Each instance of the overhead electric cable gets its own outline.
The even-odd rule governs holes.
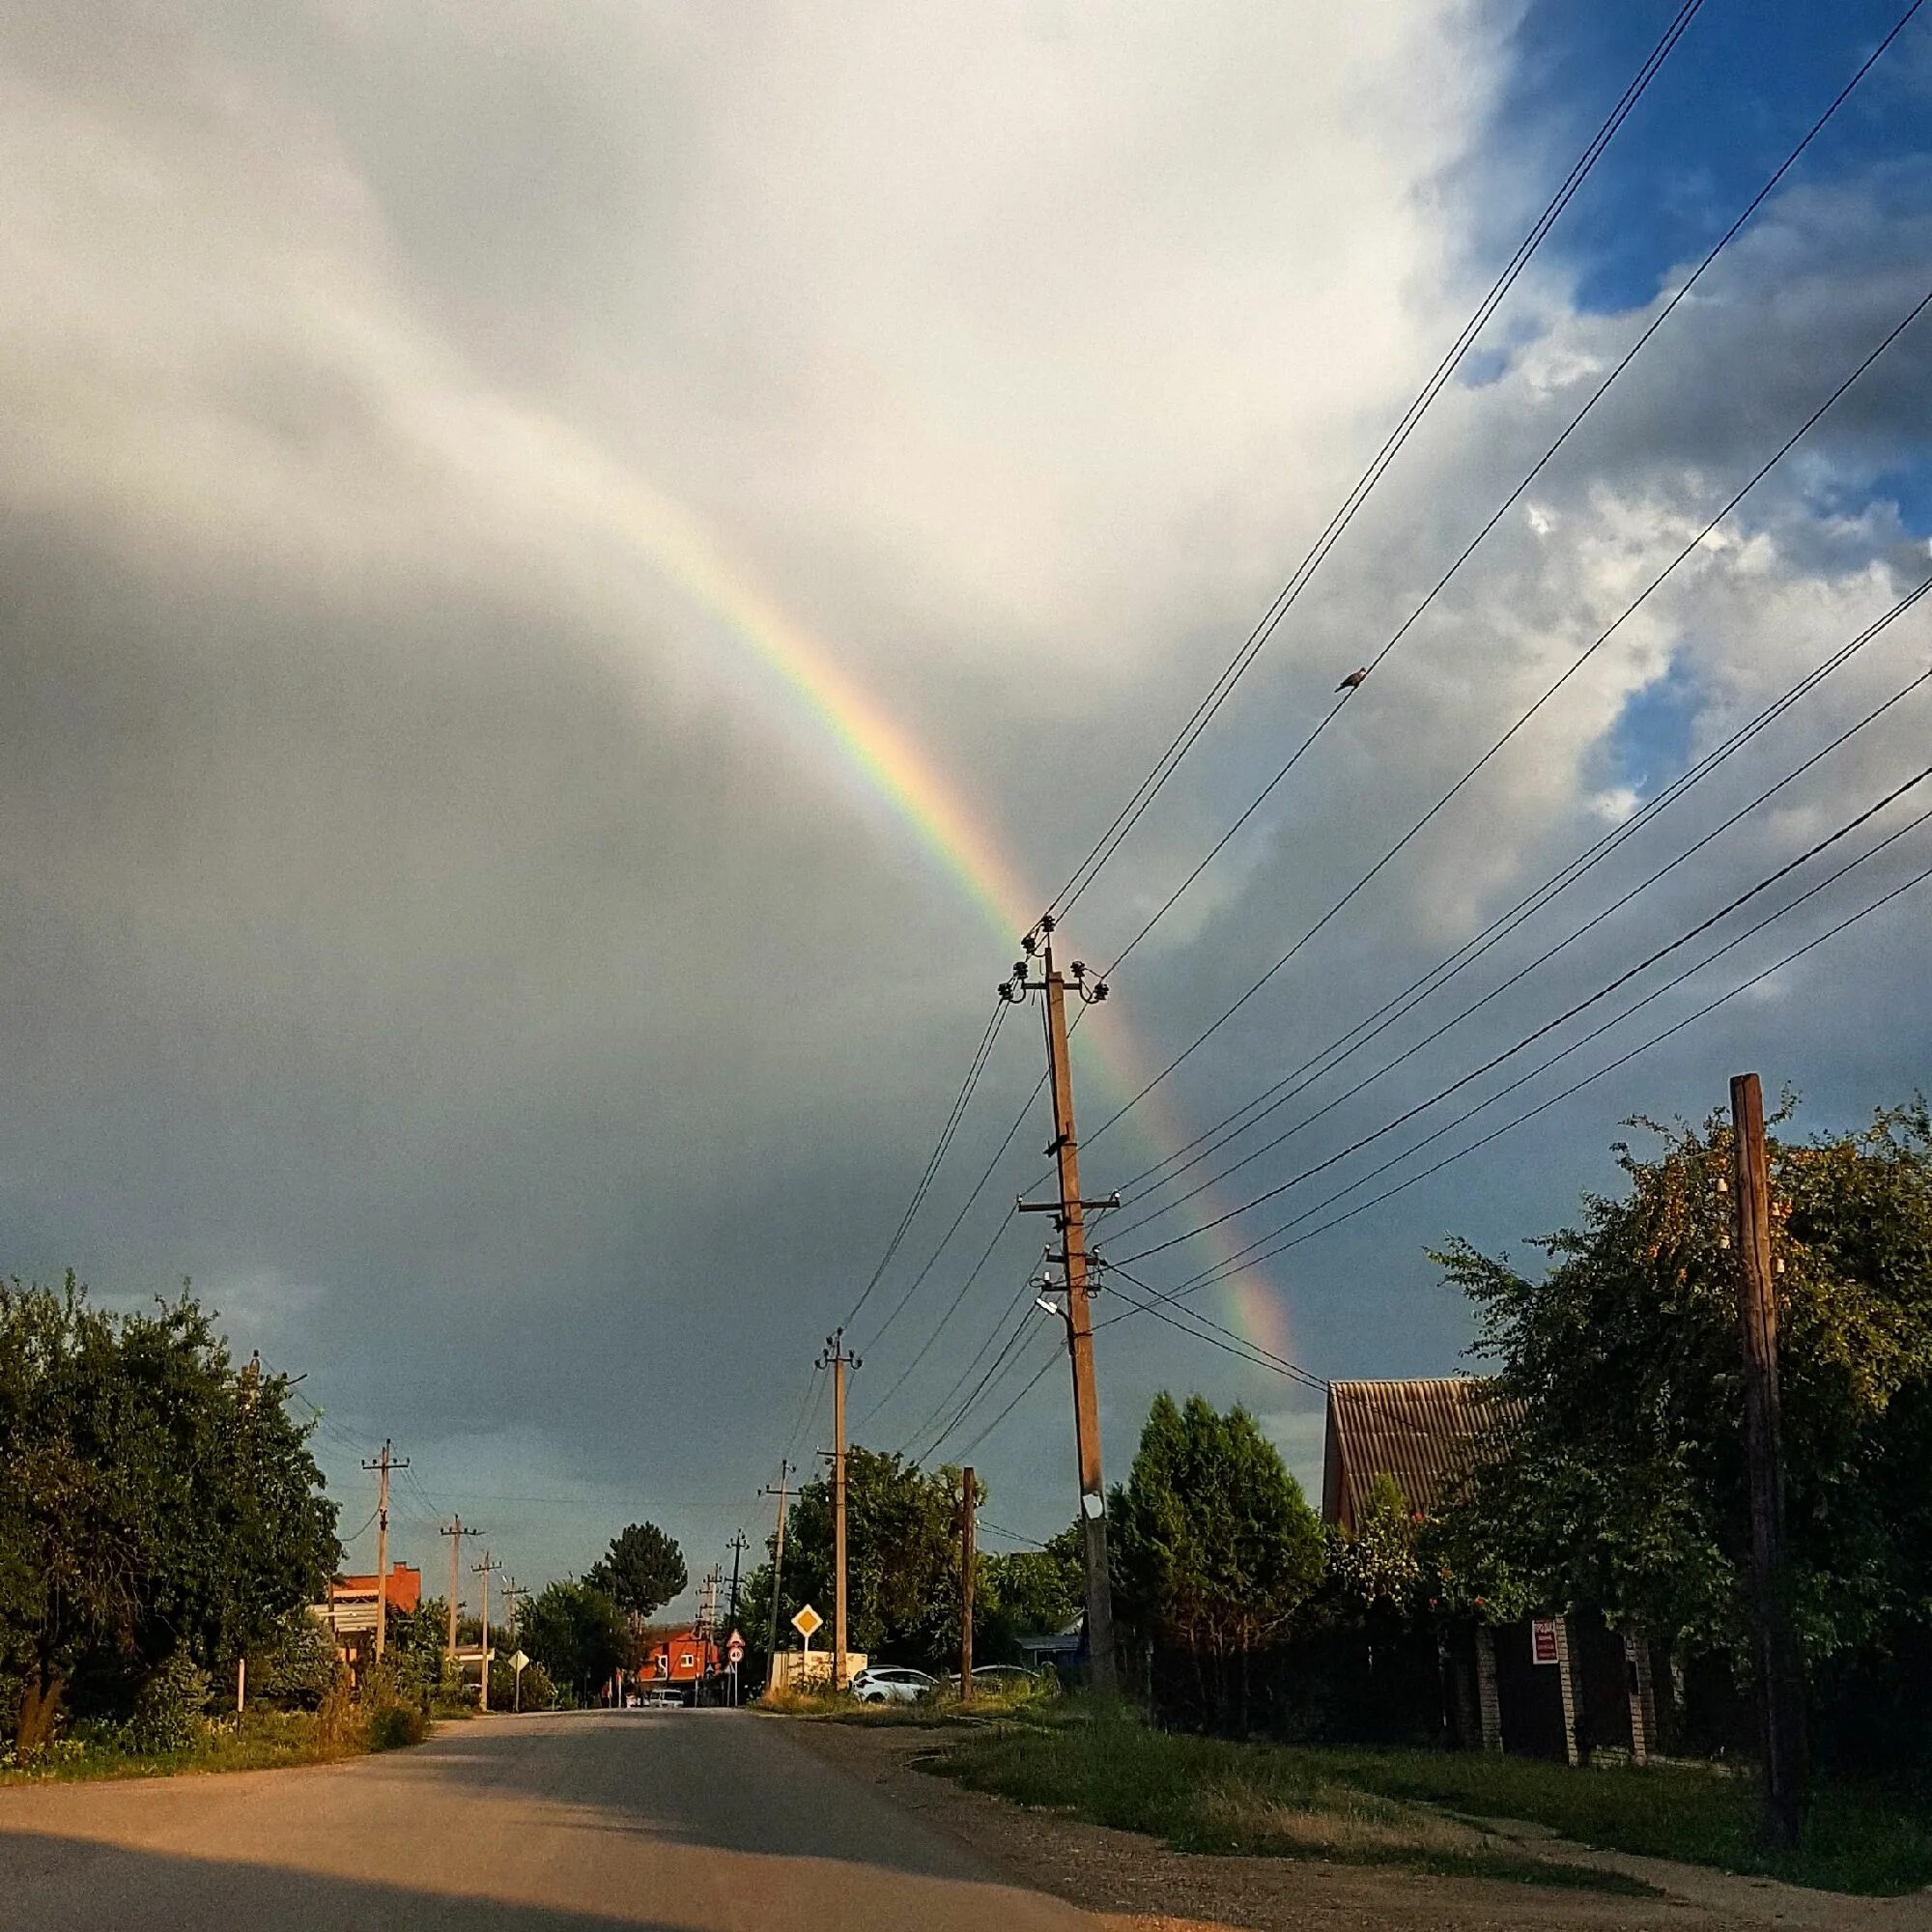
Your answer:
[[[931,1350],[989,1261],[995,1249],[1017,1219],[1016,1213],[1010,1210],[995,1228],[991,1237],[949,1302],[939,1321],[896,1378],[859,1420],[858,1427],[863,1427],[884,1410]]]
[[[1056,1365],[1060,1354],[1056,1349],[1011,1400],[957,1452],[960,1458],[972,1454],[1008,1417]]]
[[[1048,907],[1064,914],[1091,884],[1220,708],[1355,515],[1469,351],[1494,312],[1639,99],[1699,9],[1702,0],[1685,0],[1579,157],[1365,469],[1242,645]]]
[[[1009,1313],[1017,1310],[1017,1318],[990,1363],[962,1402],[952,1408],[957,1385],[938,1406],[941,1413],[951,1406],[952,1412],[934,1434],[930,1418],[909,1436],[898,1453],[908,1453],[915,1442],[924,1442],[925,1448],[916,1460],[923,1463],[957,1427],[1004,1367],[1013,1350],[1034,1331],[1032,1320],[1034,1285],[1030,1274]],[[995,1327],[974,1361],[960,1378],[960,1385],[971,1376],[972,1370],[1006,1325],[1004,1318]]]
[[[1515,904],[1383,1005],[1248,1101],[1123,1183],[1122,1191],[1130,1200],[1142,1183],[1171,1168],[1170,1180],[1218,1151],[1334,1067],[1468,967],[1677,802],[1932,591],[1930,576],[1639,807],[1631,816],[1609,829]]]
[[[1770,195],[1923,5],[1925,0],[1912,0],[1905,12],[1682,284],[1613,366],[1554,440],[1476,532],[1417,606],[1350,682],[1358,684],[1378,668],[1434,604],[1461,569],[1555,456]],[[1110,977],[1244,824],[1342,709],[1350,694],[1345,688],[1331,708],[1264,789],[1120,952],[1103,977]],[[1073,904],[1165,781],[1165,773],[1121,828],[1120,835],[1062,909]],[[1271,630],[1289,606],[1283,602],[1264,623]],[[1228,693],[1224,691],[1207,714],[1209,718]]]
[[[1419,1172],[1312,1229],[1278,1241],[1268,1236],[1252,1255],[1234,1257],[1174,1292],[1187,1295],[1227,1277],[1222,1268],[1240,1273],[1342,1224],[1428,1179],[1626,1065],[1644,1053],[1677,1036],[1733,999],[1755,988],[1802,957],[1932,877],[1932,864],[1773,963],[1609,1063]],[[1278,1234],[1351,1192],[1357,1181],[1273,1231]]]
[[[1256,1264],[1263,1256],[1249,1251],[1262,1248],[1278,1234],[1371,1179],[1432,1143],[1570,1055],[1592,1043],[1628,1018],[1674,989],[1694,974],[1808,901],[1849,872],[1884,851],[1932,817],[1932,808],[1928,808],[1865,851],[1846,863],[1790,901],[1776,908],[1675,975],[1588,1034],[1561,1049],[1409,1148],[1399,1153],[1312,1208],[1249,1242],[1245,1247],[1227,1257],[1205,1274],[1184,1284],[1176,1293],[1189,1293],[1214,1280]],[[1597,995],[1525,1038],[1493,1060],[1393,1122],[1345,1149],[1340,1158],[1362,1149],[1444,1096],[1503,1063],[1522,1047],[1595,1003]],[[1783,868],[1763,884],[1772,883],[1871,818],[1876,812],[1932,774],[1931,766],[1917,777],[1889,793],[1875,806]],[[1762,884],[1686,935],[1625,975],[1612,985],[1625,982],[1645,965],[1655,962],[1719,920],[1762,889]],[[1296,1178],[1285,1186],[1292,1186],[1335,1162],[1331,1159]],[[1128,1259],[1139,1260],[1161,1249],[1150,1248]],[[1277,1188],[1260,1199],[1272,1198],[1286,1189]],[[1258,1201],[1247,1206],[1260,1205]]]
[[[997,1002],[952,1108],[911,1197],[877,1265],[840,1326],[850,1328],[885,1273],[928,1193],[990,1055],[1009,1004],[1003,1000]]]
[[[1384,855],[1227,1009],[1093,1133],[1085,1143],[1090,1147],[1151,1093],[1253,999],[1335,918],[1464,789],[1583,666],[1731,514],[1784,457],[1932,303],[1932,289],[1928,289],[1687,545],[1678,552],[1625,609]]]
[[[1546,949],[1493,987],[1422,1036],[1378,1068],[1292,1125],[1183,1192],[1117,1230],[1116,1238],[1123,1237],[1203,1194],[1360,1094],[1498,998],[1561,952],[1781,792],[1932,679],[1932,668],[1926,668],[1790,772]]]
[[[1123,1279],[1155,1297],[1155,1301],[1142,1302],[1124,1296],[1132,1313],[1151,1314],[1196,1339],[1317,1392],[1326,1392],[1330,1386],[1327,1380],[1212,1321],[1196,1309],[1183,1305],[1176,1293],[1161,1290],[1122,1269],[1111,1269],[1111,1276]],[[1116,1317],[1095,1326],[1106,1326]]]
[[[1357,1152],[1503,1064],[1538,1040],[1604,1000],[1643,972],[1667,957],[1868,822],[1909,791],[1932,778],[1932,766],[1927,766],[1879,798],[1854,817],[1747,889],[1691,927],[1619,974],[1616,978],[1455,1081],[1323,1160],[1232,1209],[1123,1258],[1123,1264],[1136,1262],[1193,1238],[1248,1211]]]

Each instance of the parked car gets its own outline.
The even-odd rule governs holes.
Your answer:
[[[863,1703],[917,1703],[937,1689],[937,1680],[926,1673],[908,1666],[870,1666],[855,1674],[850,1683],[851,1693]]]
[[[1041,1675],[1018,1665],[1007,1664],[988,1664],[974,1667],[973,1678],[976,1688],[989,1691],[1010,1692],[1037,1685]],[[948,1687],[956,1694],[961,1685],[958,1672],[949,1673],[946,1680]]]

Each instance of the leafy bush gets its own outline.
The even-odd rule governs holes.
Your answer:
[[[399,1671],[386,1661],[368,1673],[363,1686],[361,1712],[368,1747],[372,1750],[393,1749],[420,1743],[427,1734],[428,1720],[420,1686],[414,1669]]]
[[[263,1652],[249,1660],[247,1683],[250,1702],[260,1701],[287,1709],[310,1711],[318,1709],[334,1684],[341,1668],[333,1635],[327,1627],[303,1606],[283,1618]]]
[[[207,1711],[212,1687],[209,1677],[185,1651],[177,1651],[150,1676],[137,1697],[133,1715],[126,1728],[128,1748],[143,1754],[163,1754],[190,1750],[206,1743],[211,1730]]]

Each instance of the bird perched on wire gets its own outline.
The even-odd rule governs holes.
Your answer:
[[[1338,693],[1352,691],[1360,686],[1369,674],[1369,668],[1363,667],[1357,668],[1347,675],[1336,688]]]

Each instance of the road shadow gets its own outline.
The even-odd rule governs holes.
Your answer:
[[[522,1904],[485,1896],[316,1873],[270,1864],[196,1858],[35,1833],[0,1832],[0,1856],[13,1882],[0,1890],[0,1932],[198,1932],[206,1926],[251,1932],[690,1932],[690,1924],[635,1916],[617,1907],[607,1913]]]

